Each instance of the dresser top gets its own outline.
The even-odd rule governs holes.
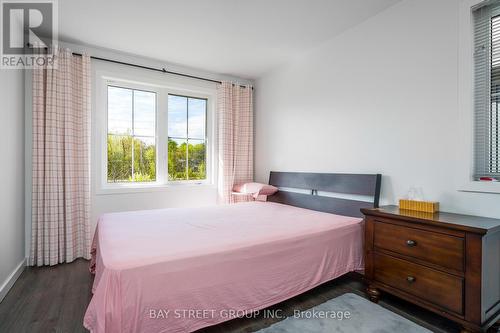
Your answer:
[[[403,218],[412,222],[439,225],[447,228],[483,234],[500,231],[500,219],[489,218],[469,215],[465,215],[445,212],[441,212],[431,213],[407,210],[400,209],[398,206],[393,205],[372,209],[360,209],[364,214],[391,218]]]

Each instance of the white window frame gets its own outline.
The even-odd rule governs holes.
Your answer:
[[[474,38],[473,40],[474,27],[471,8],[481,3],[485,0],[461,0],[459,7],[459,41],[458,64],[458,105],[459,115],[460,137],[457,145],[458,149],[457,161],[466,161],[466,163],[457,163],[460,177],[458,180],[459,184],[458,190],[466,192],[500,193],[500,182],[484,182],[473,180],[474,166],[474,156],[473,152],[474,140],[474,110],[473,106],[474,90],[474,60],[473,56],[474,48]]]
[[[111,194],[158,191],[171,189],[180,186],[208,186],[215,187],[217,183],[215,168],[216,144],[215,108],[216,98],[216,87],[212,84],[189,82],[185,79],[178,79],[162,73],[146,73],[134,69],[121,71],[99,70],[95,71],[95,95],[94,106],[96,146],[94,163],[96,174],[95,190],[96,194]],[[107,178],[107,90],[109,85],[126,88],[156,92],[156,160],[156,181],[148,182],[138,182],[108,183]],[[207,178],[203,180],[186,180],[168,181],[168,98],[169,94],[179,95],[207,99],[206,126],[206,172]]]

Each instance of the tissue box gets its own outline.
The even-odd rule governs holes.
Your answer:
[[[433,213],[437,212],[439,209],[439,202],[434,202],[420,201],[412,200],[400,199],[399,201],[399,205],[400,209],[410,210],[417,211]]]

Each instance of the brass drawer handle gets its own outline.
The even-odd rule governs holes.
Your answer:
[[[408,247],[413,247],[417,245],[417,242],[413,240],[407,240],[406,243]]]
[[[416,278],[412,276],[408,276],[407,279],[408,282],[411,283],[415,282],[416,280]]]

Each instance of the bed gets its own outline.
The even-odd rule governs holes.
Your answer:
[[[363,225],[360,208],[377,206],[380,189],[380,175],[317,174],[272,172],[269,183],[281,188],[291,188],[310,191],[306,194],[280,190],[266,202],[253,202],[230,205],[187,209],[165,209],[106,214],[100,217],[94,238],[92,266],[95,270],[93,296],[85,315],[84,326],[92,332],[189,332],[238,317],[251,316],[253,312],[293,297],[348,272],[363,269]],[[372,196],[371,202],[320,196],[318,191]]]

